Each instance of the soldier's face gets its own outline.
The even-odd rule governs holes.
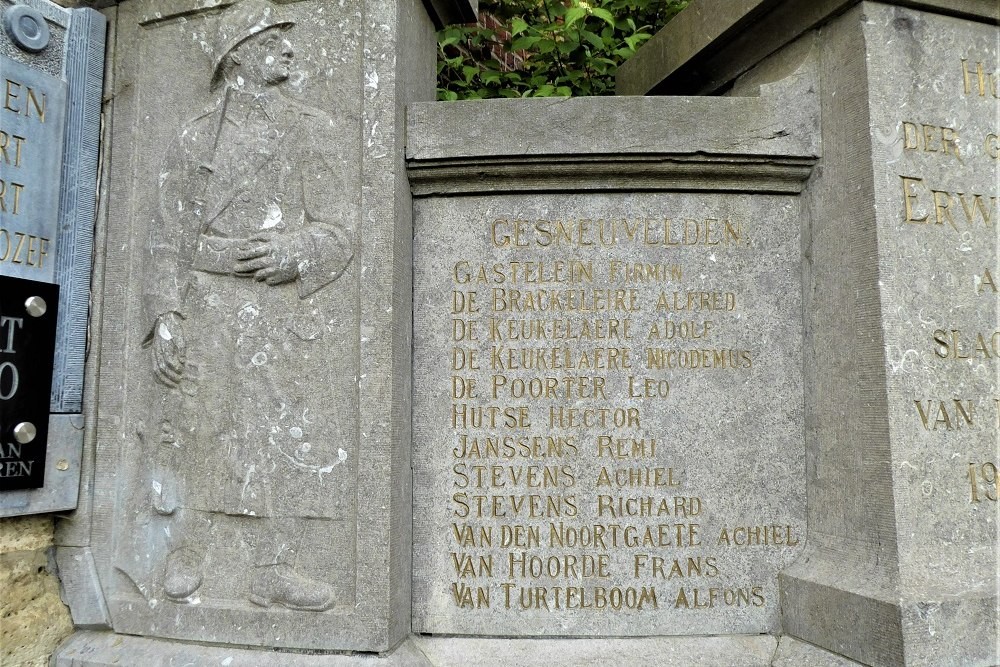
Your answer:
[[[260,80],[269,85],[274,85],[289,79],[291,64],[294,54],[291,43],[284,37],[284,32],[272,29],[265,32],[245,44],[241,51],[245,67],[250,70],[251,76],[258,76]]]

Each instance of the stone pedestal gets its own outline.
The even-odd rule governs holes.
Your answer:
[[[669,27],[645,61],[641,55],[619,73],[620,91],[669,93],[726,90],[738,95],[786,71],[792,53],[808,41],[819,55],[823,158],[809,187],[805,223],[806,427],[809,544],[803,556],[781,576],[782,620],[785,632],[870,665],[993,665],[998,661],[996,464],[998,455],[997,289],[993,279],[998,266],[997,199],[1000,188],[998,161],[998,16],[995,2],[917,3],[918,9],[878,3],[756,3],[757,20],[737,16],[727,40],[709,30],[708,2],[695,2],[683,21]],[[683,44],[670,38],[686,26],[697,37]]]

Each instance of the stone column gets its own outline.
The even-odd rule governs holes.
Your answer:
[[[787,633],[871,665],[992,665],[998,662],[997,551],[998,378],[997,237],[998,156],[1000,19],[995,2],[749,2],[745,12],[708,19],[709,0],[700,0],[680,23],[666,29],[645,61],[640,56],[619,74],[620,91],[661,93],[739,91],[786,70],[788,57],[804,41],[816,42],[819,55],[823,158],[806,193],[811,202],[804,220],[804,279],[808,546],[802,557],[781,575],[783,628]],[[671,40],[683,29],[704,37],[682,43]]]
[[[997,662],[997,494],[998,424],[997,291],[990,278],[998,269],[996,200],[1000,191],[994,139],[1000,115],[995,83],[998,58],[997,27],[888,5],[864,3],[824,29],[825,94],[824,135],[828,169],[813,191],[811,285],[807,317],[811,355],[808,434],[811,542],[809,554],[786,572],[782,580],[785,623],[790,633],[872,664],[983,665]],[[985,68],[985,94],[980,95],[980,73]]]

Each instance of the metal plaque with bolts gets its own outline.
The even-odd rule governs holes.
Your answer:
[[[0,517],[75,509],[80,488],[84,427],[83,391],[97,188],[106,19],[93,9],[67,9],[47,0],[0,0],[0,179]]]
[[[57,285],[0,275],[0,492],[44,487],[49,421],[49,407],[54,357],[59,289]]]

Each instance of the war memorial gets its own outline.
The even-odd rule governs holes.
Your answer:
[[[469,0],[138,0],[52,3],[45,0],[0,0],[0,515],[54,518],[55,531],[31,562],[56,578],[74,630],[52,653],[53,665],[521,666],[603,664],[723,667],[990,666],[1000,664],[1000,476],[1000,10],[994,0],[695,0],[619,70],[615,97],[435,102],[435,26],[476,19]]]

